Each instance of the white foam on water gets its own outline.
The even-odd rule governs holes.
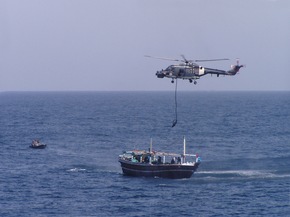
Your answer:
[[[69,172],[82,172],[86,171],[86,169],[78,168],[73,168],[71,169],[66,170]]]
[[[197,172],[198,174],[210,176],[215,177],[222,175],[231,176],[249,177],[250,178],[285,178],[290,177],[290,174],[278,174],[274,172],[276,171],[258,170],[225,170],[223,171],[201,171]]]

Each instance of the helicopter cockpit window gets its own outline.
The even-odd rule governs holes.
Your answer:
[[[170,66],[166,68],[166,71],[172,71],[172,66]]]

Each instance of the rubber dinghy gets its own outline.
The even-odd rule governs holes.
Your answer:
[[[30,148],[38,149],[42,149],[46,148],[46,144],[41,143],[40,141],[36,139],[37,140],[33,140],[30,146]]]

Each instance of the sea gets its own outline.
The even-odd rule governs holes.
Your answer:
[[[265,92],[181,91],[177,93],[177,124],[172,128],[172,123],[175,119],[174,91],[152,92],[133,91],[113,92],[0,92],[0,216],[113,216],[129,217],[134,216],[249,216],[290,216],[290,92]],[[151,138],[153,142],[153,150],[177,153],[183,153],[183,137],[186,137],[186,152],[192,154],[198,153],[202,160],[199,168],[190,179],[174,179],[131,177],[123,175],[118,159],[119,155],[128,150],[148,150]],[[48,145],[45,149],[39,150],[28,147],[35,138]]]

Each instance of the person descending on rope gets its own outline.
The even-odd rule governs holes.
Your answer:
[[[175,120],[173,121],[172,128],[177,124],[177,79],[176,79],[175,94]]]
[[[172,129],[177,123],[177,120],[174,120],[172,125]]]

